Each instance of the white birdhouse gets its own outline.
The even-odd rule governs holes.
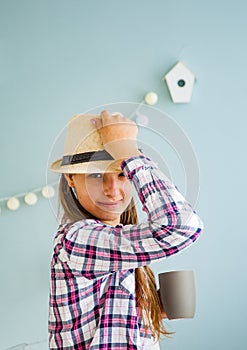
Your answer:
[[[167,85],[172,99],[174,103],[186,103],[190,102],[192,94],[193,86],[194,85],[195,77],[194,73],[191,71],[180,61],[165,75],[163,79],[166,80]]]

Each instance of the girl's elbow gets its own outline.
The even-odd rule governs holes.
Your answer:
[[[191,216],[190,214],[189,220],[188,220],[186,225],[195,228],[196,232],[202,232],[204,228],[204,224],[201,218],[194,212],[193,212]]]
[[[197,219],[198,225],[197,223],[198,231],[199,229],[201,233],[204,229],[204,224],[201,218],[196,214],[197,215]]]

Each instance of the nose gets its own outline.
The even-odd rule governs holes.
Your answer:
[[[109,198],[113,200],[118,200],[122,199],[122,188],[121,183],[116,176],[109,174],[105,174],[104,178],[103,179],[103,191],[105,195]]]

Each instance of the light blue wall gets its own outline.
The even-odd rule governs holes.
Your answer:
[[[247,243],[245,222],[246,210],[246,158],[243,153],[246,148],[246,116],[247,48],[246,39],[247,25],[246,18],[247,6],[244,0],[229,1],[167,0],[140,1],[26,0],[0,0],[0,43],[1,47],[0,84],[1,134],[0,141],[1,163],[1,198],[34,189],[46,183],[47,161],[55,138],[72,115],[102,104],[118,102],[140,102],[147,91],[155,90],[159,96],[158,109],[171,116],[191,141],[197,157],[200,171],[200,191],[196,207],[205,224],[204,234],[195,245],[182,253],[154,266],[155,273],[173,269],[193,268],[196,272],[197,286],[197,313],[193,320],[167,321],[168,327],[176,332],[172,340],[165,339],[162,343],[162,349],[207,350],[245,349],[247,341],[246,322],[247,277],[244,260]],[[53,238],[57,224],[48,201],[40,196],[37,204],[31,208],[23,203],[18,211],[11,212],[4,208],[5,204],[1,203],[2,211],[0,215],[1,233],[1,253],[0,348],[4,350],[15,344],[45,340],[47,336],[47,317],[49,282],[49,264]],[[197,79],[191,103],[179,105],[171,102],[167,88],[161,78],[178,60],[182,60],[196,73]],[[162,119],[153,126],[159,130],[167,127]],[[177,174],[177,184],[183,188],[183,177]],[[155,145],[155,139],[145,140]],[[45,343],[38,349],[46,349]]]

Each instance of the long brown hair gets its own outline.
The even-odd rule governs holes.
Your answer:
[[[162,322],[162,306],[157,292],[155,276],[150,267],[146,266],[135,269],[135,280],[136,298],[137,306],[140,310],[143,322],[147,331],[149,328],[152,334],[155,339],[159,340],[162,334],[167,335],[172,334],[165,330],[165,328]],[[62,222],[73,222],[88,218],[89,219],[95,218],[83,208],[77,199],[72,189],[68,185],[67,181],[64,175],[62,174],[60,179],[59,190],[59,210],[63,209]],[[138,224],[138,218],[136,209],[133,198],[124,212],[121,214],[120,221],[123,225],[134,224]]]

